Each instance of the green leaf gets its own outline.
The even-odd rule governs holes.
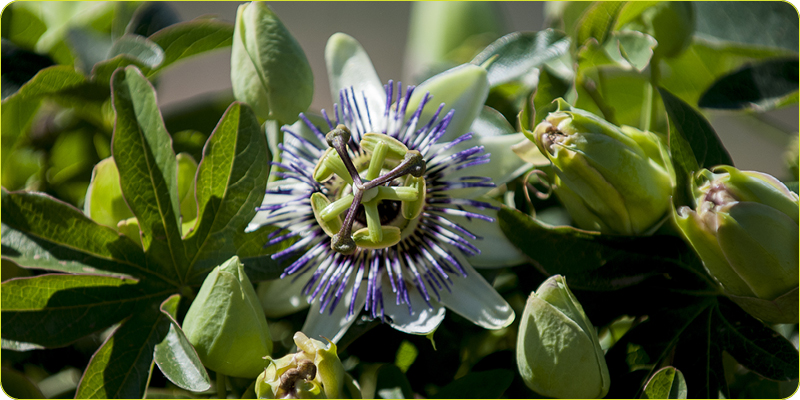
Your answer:
[[[625,2],[617,1],[609,1],[607,2],[596,2],[584,12],[576,25],[575,42],[575,46],[582,46],[588,39],[592,38],[596,39],[598,43],[604,43],[608,35],[614,27],[618,14]]]
[[[589,41],[579,52],[580,64],[581,69],[611,65],[626,69],[634,69],[640,72],[648,66],[653,54],[653,50],[657,44],[656,40],[651,36],[637,31],[623,31],[619,32],[612,32],[604,44],[600,44],[593,40]]]
[[[562,55],[568,51],[570,40],[563,32],[550,29],[546,29],[538,32],[515,32],[502,37],[488,46],[470,62],[474,64],[481,65],[493,57],[497,57],[487,68],[487,78],[492,87],[522,78],[534,68],[537,68],[546,62]]]
[[[18,101],[36,99],[46,95],[51,95],[82,88],[80,87],[88,82],[82,73],[76,71],[72,66],[56,65],[41,70],[16,93],[3,101],[4,108],[6,103],[12,101]]]
[[[164,273],[174,279],[181,280],[187,275],[188,263],[181,235],[177,182],[177,163],[170,137],[165,128],[158,108],[154,88],[136,67],[127,67],[116,71],[112,78],[113,103],[116,119],[112,143],[112,153],[120,175],[120,184],[127,203],[138,220],[142,235],[142,243],[146,253],[162,265]]]
[[[792,57],[796,54],[782,49],[755,47],[749,47],[734,43],[723,43],[705,40],[695,37],[692,44],[677,57],[665,59],[663,70],[667,68],[670,73],[662,73],[659,79],[659,84],[670,92],[689,104],[697,104],[702,93],[723,76],[732,72],[748,63],[752,63],[765,58]],[[700,3],[692,3],[696,5]]]
[[[642,396],[642,398],[653,399],[687,399],[687,391],[686,382],[681,372],[673,367],[667,366],[656,372],[650,379],[645,386]]]
[[[110,86],[113,73],[118,69],[130,66],[134,66],[140,69],[143,73],[147,74],[151,71],[146,65],[137,59],[128,55],[122,54],[124,55],[118,55],[95,64],[92,69],[91,74],[91,79],[95,82]]]
[[[456,380],[442,388],[433,398],[441,399],[454,398],[473,398],[480,399],[499,398],[511,384],[514,378],[514,373],[509,370],[500,369],[480,372],[472,372]]]
[[[154,42],[148,39],[138,35],[126,34],[114,41],[109,51],[108,56],[109,59],[117,56],[124,55],[134,59],[151,69],[158,67],[164,62],[165,57],[164,52],[160,46]]]
[[[164,52],[164,60],[157,68],[150,72],[148,76],[156,74],[172,64],[189,57],[213,50],[231,46],[234,27],[230,23],[209,19],[199,19],[172,25],[160,30],[149,37],[150,40],[162,48]]]
[[[99,225],[71,206],[41,193],[13,192],[9,193],[2,190],[2,256],[12,260],[23,267],[47,269],[64,272],[98,274],[147,278],[152,281],[161,281],[165,278],[157,272],[157,266],[149,264],[138,246],[109,227]]]
[[[160,343],[155,346],[154,359],[159,368],[169,380],[180,388],[196,392],[208,390],[211,386],[210,379],[205,368],[199,358],[195,350],[186,337],[175,319],[180,299],[180,295],[173,295],[162,303],[160,309],[171,322],[168,333]]]
[[[659,87],[658,89],[670,119],[673,123],[673,127],[687,140],[700,167],[706,168],[722,164],[733,166],[733,161],[714,130],[708,122],[700,113],[665,89]]]
[[[82,377],[76,393],[76,398],[144,398],[154,360],[154,350],[157,344],[161,343],[167,335],[172,322],[168,315],[160,311],[159,306],[161,297],[158,302],[150,302],[127,320],[109,337],[94,354]]]
[[[665,273],[669,273],[687,287],[702,289],[707,285],[699,261],[680,239],[668,236],[643,237],[602,235],[598,232],[583,231],[569,226],[549,226],[520,212],[503,206],[498,213],[500,228],[509,240],[532,260],[537,267],[548,274],[562,274],[568,278],[571,287],[593,290],[612,290],[637,284],[646,279]]]
[[[796,380],[798,376],[798,352],[792,344],[782,336],[745,312],[727,299],[721,299],[718,308],[715,313],[713,323],[716,328],[720,346],[733,356],[740,363],[745,367],[768,379],[780,381]]]
[[[642,312],[647,314],[647,318],[635,325],[606,352],[606,359],[609,371],[615,371],[615,379],[626,384],[612,385],[608,397],[613,398],[634,398],[640,395],[646,379],[669,357],[677,357],[673,351],[678,343],[692,332],[692,324],[696,321],[703,321],[702,315],[708,315],[708,311],[714,304],[714,297],[673,296],[657,303],[653,303],[646,292],[642,297],[625,297],[625,303],[645,303],[640,308]],[[708,345],[707,340],[704,344],[701,339],[699,343],[694,343],[690,340],[684,342],[685,351],[681,355],[690,355],[691,360],[696,361],[691,355],[692,351],[703,353],[703,350],[696,346]],[[693,382],[684,368],[680,368],[690,386]],[[694,385],[705,388],[704,383],[699,381]],[[703,331],[702,325],[693,327]],[[704,357],[708,357],[708,352],[706,348]],[[639,374],[643,370],[647,372],[643,375]],[[709,323],[706,317],[705,324]],[[687,396],[692,397],[691,393]]]
[[[757,111],[764,111],[780,105],[786,97],[798,91],[798,70],[800,66],[797,60],[771,60],[748,66],[737,71],[722,77],[703,93],[698,103],[698,107],[725,109],[734,109],[751,108]]]
[[[676,338],[676,342],[674,358],[672,365],[681,371],[688,383],[688,398],[718,398],[721,390],[725,398],[729,398],[722,362],[722,349],[715,337],[715,328],[713,318],[714,309],[713,305],[704,309]]]
[[[2,283],[2,334],[4,338],[17,341],[22,341],[49,347],[58,347],[66,345],[80,338],[114,324],[133,313],[140,301],[145,301],[154,297],[163,296],[163,292],[148,293],[144,286],[133,279],[91,275],[46,274],[28,278],[18,278]]]
[[[797,12],[790,3],[776,2],[698,2],[694,3],[696,19],[696,33],[709,36],[728,41],[737,42],[754,46],[766,46],[784,48],[796,53],[798,49],[798,23]]]
[[[191,277],[201,283],[207,271],[224,261],[237,252],[236,241],[255,214],[255,208],[260,206],[265,194],[271,159],[266,140],[254,113],[246,104],[235,102],[230,106],[209,138],[204,150],[204,155],[198,167],[196,182],[196,195],[198,207],[198,220],[195,230],[188,236],[186,245],[193,257]]]
[[[38,40],[47,29],[45,23],[32,11],[25,8],[14,5],[6,8],[2,14],[2,37],[25,49],[33,50]]]

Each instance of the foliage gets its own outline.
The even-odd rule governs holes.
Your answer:
[[[2,309],[3,387],[11,396],[100,398],[254,396],[254,379],[224,377],[206,368],[180,326],[207,274],[230,257],[238,256],[253,283],[278,279],[286,266],[269,257],[291,243],[267,246],[279,228],[271,226],[245,231],[262,203],[282,133],[275,128],[292,117],[252,111],[255,106],[220,95],[162,113],[156,98],[161,73],[178,62],[233,45],[234,25],[209,18],[180,22],[165,3],[19,3],[11,4],[2,14]],[[767,325],[730,300],[665,214],[647,235],[615,235],[579,229],[557,197],[545,195],[557,172],[529,140],[508,149],[496,145],[491,158],[520,157],[528,163],[526,172],[488,192],[499,209],[495,229],[526,256],[524,263],[480,271],[514,310],[518,319],[510,327],[488,331],[451,312],[429,337],[404,334],[362,314],[335,346],[342,366],[359,384],[364,398],[529,398],[542,396],[528,389],[514,364],[519,324],[528,295],[551,275],[563,275],[598,333],[610,377],[609,398],[693,398],[786,397],[796,389],[798,376],[797,324]],[[748,3],[736,8],[722,3],[685,3],[672,7],[655,1],[547,4],[549,26],[537,32],[513,32],[480,49],[497,34],[495,15],[487,12],[478,33],[457,32],[438,62],[469,61],[486,69],[490,91],[480,121],[495,119],[507,131],[529,136],[562,99],[613,124],[653,132],[664,137],[675,176],[672,208],[692,204],[689,180],[699,169],[735,163],[712,124],[719,108],[763,124],[771,109],[798,109],[797,19],[786,3]],[[293,98],[292,87],[270,92],[270,102],[288,105],[287,115],[308,106],[312,79],[301,48],[271,10],[261,9],[280,29],[275,47],[289,49],[301,70],[285,71],[285,63],[265,61],[255,67],[262,76],[300,75],[301,94]],[[268,319],[275,360],[295,351],[293,339],[307,313],[294,313]],[[452,26],[481,15],[454,12],[440,16]],[[408,67],[422,76],[441,66],[431,64]],[[429,51],[419,39],[409,51]],[[448,31],[436,32],[437,41],[451,40]],[[779,140],[788,143],[797,126]],[[755,139],[771,140],[756,129]],[[785,182],[796,194],[797,182]]]

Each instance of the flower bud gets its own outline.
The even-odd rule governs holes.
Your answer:
[[[673,188],[674,175],[663,138],[653,133],[641,131],[627,126],[618,127],[589,112],[574,108],[561,99],[557,99],[558,107],[557,111],[549,113],[529,137],[555,166],[556,178],[554,182],[554,190],[572,216],[576,224],[582,228],[617,234],[633,235],[644,234],[666,214]]]
[[[263,371],[267,364],[264,358],[272,352],[272,343],[267,322],[254,289],[237,256],[235,256],[212,270],[203,283],[197,296],[187,312],[183,325],[184,332],[206,367],[219,373],[226,375],[251,379]]]
[[[312,100],[313,94],[313,75],[304,52],[298,43],[270,8],[263,2],[253,2],[240,5],[237,11],[231,57],[231,76],[233,92],[236,100],[248,103],[254,110],[259,118],[279,120],[284,123],[290,123],[296,120],[299,113],[306,111]]]
[[[317,340],[311,339],[301,332],[296,332],[293,339],[298,348],[298,352],[278,359],[266,358],[269,366],[256,378],[255,391],[258,398],[276,399],[281,398],[360,398],[360,392],[353,378],[346,373],[338,357],[336,345],[331,342],[327,345]]]
[[[567,286],[564,278],[560,275],[554,275],[541,284],[537,290],[529,296],[520,323],[517,341],[516,358],[519,371],[524,381],[529,388],[542,395],[559,398],[602,398],[607,394],[610,384],[610,378],[603,351],[600,345],[596,331],[588,319],[579,303]]]
[[[730,298],[751,314],[768,322],[798,323],[798,196],[771,175],[750,171],[741,171],[729,166],[719,166],[710,171],[704,169],[696,174],[691,184],[696,209],[684,206],[674,212],[675,220],[684,237],[698,254],[707,270],[718,280]]]

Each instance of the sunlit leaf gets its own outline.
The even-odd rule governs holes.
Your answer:
[[[222,48],[228,47],[232,44],[233,25],[222,21],[207,19],[200,19],[186,22],[174,24],[158,31],[148,38],[162,48],[164,52],[164,61],[150,74],[155,74],[174,63],[189,57],[209,51]]]
[[[596,39],[598,43],[604,43],[614,26],[619,12],[622,7],[625,3],[620,1],[609,1],[607,2],[596,2],[583,13],[576,25],[575,42],[575,46],[582,46],[588,39],[592,38]]]
[[[699,166],[705,168],[722,164],[727,165],[733,165],[733,161],[714,130],[705,118],[693,108],[663,88],[658,89],[672,124],[671,127],[681,133],[686,139],[690,146]]]
[[[177,163],[170,137],[165,128],[156,101],[154,88],[135,66],[116,71],[112,79],[113,102],[116,120],[112,142],[112,151],[119,173],[122,192],[131,210],[137,218],[142,232],[142,243],[144,248],[163,268],[163,272],[173,278],[184,279],[188,265],[187,257],[181,238],[177,182]]]
[[[111,58],[121,55],[125,55],[137,60],[147,67],[151,69],[158,67],[164,62],[165,57],[164,52],[160,46],[154,42],[141,36],[129,34],[121,37],[114,41],[109,51],[107,58]]]
[[[696,33],[728,41],[748,44],[752,46],[769,46],[787,49],[796,53],[798,49],[798,24],[797,11],[791,4],[782,2],[697,2],[693,3],[696,10]]]
[[[13,279],[2,284],[2,336],[7,339],[28,342],[48,347],[57,347],[66,345],[82,337],[111,325],[132,314],[138,302],[147,300],[159,294],[145,293],[135,280],[108,276],[86,275],[47,274],[28,278]]]
[[[471,61],[474,64],[480,65],[494,57],[498,57],[487,67],[488,74],[487,78],[491,86],[494,86],[521,78],[533,69],[537,68],[546,62],[562,55],[569,49],[570,40],[564,33],[550,29],[537,32],[515,32],[502,37],[488,46]]]
[[[645,386],[642,396],[642,398],[653,399],[683,399],[687,398],[687,393],[686,382],[681,372],[673,367],[668,366],[661,369],[652,376]]]
[[[211,386],[209,377],[195,350],[186,337],[175,319],[180,298],[178,295],[173,295],[162,303],[160,309],[169,319],[171,324],[168,333],[160,343],[155,346],[154,359],[159,368],[169,380],[180,388],[197,392],[208,390]]]
[[[770,60],[743,68],[721,78],[705,91],[697,104],[705,108],[735,109],[750,108],[761,111],[776,107],[781,104],[784,98],[798,91],[798,70],[800,66],[797,60]]]
[[[271,156],[267,147],[266,139],[255,116],[250,107],[241,103],[234,103],[227,110],[209,139],[204,149],[204,156],[198,167],[196,182],[196,187],[198,210],[198,221],[194,230],[187,239],[187,247],[195,256],[195,269],[191,275],[201,280],[207,271],[236,253],[236,236],[244,235],[243,230],[255,214],[255,208],[261,204],[265,192]]]
[[[37,193],[19,192],[8,193],[3,189],[2,196],[2,256],[11,260],[24,267],[45,269],[73,273],[100,274],[118,276],[144,277],[160,280],[157,267],[149,265],[138,246],[112,229],[95,223],[74,207],[45,195]]]
[[[154,350],[156,345],[162,342],[167,335],[171,324],[170,318],[159,310],[160,298],[152,298],[158,301],[148,303],[116,329],[93,355],[82,377],[76,393],[76,398],[143,398],[146,390],[154,360]]]

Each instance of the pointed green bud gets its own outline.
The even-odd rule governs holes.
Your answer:
[[[311,68],[303,51],[299,44],[269,7],[264,2],[253,2],[240,5],[237,11],[231,54],[231,78],[234,96],[238,100],[249,104],[261,119],[273,119],[288,123],[295,121],[299,113],[306,111],[312,100],[313,94],[313,78]]]
[[[288,398],[295,399],[304,398],[327,399],[338,398],[360,398],[360,392],[356,383],[350,375],[346,373],[338,357],[336,345],[330,342],[326,345],[318,340],[310,339],[301,332],[296,332],[293,339],[298,349],[297,353],[287,355],[278,359],[267,358],[268,366],[257,378],[255,386],[255,393],[259,399],[269,399]]]
[[[524,382],[529,388],[542,395],[558,398],[603,398],[609,390],[610,378],[603,351],[600,345],[596,331],[588,319],[579,303],[567,286],[563,277],[558,274],[547,279],[528,299],[521,320],[518,334],[516,354],[517,365]]]
[[[674,175],[664,140],[660,135],[625,126],[618,127],[589,112],[575,108],[558,98],[558,110],[550,113],[535,129],[532,136],[539,149],[554,165],[558,179],[553,188],[577,224],[581,228],[616,234],[633,235],[645,234],[665,217],[674,185]]]
[[[264,358],[272,352],[272,343],[267,322],[256,293],[238,257],[234,256],[224,263],[214,268],[204,281],[183,322],[184,333],[197,352],[201,360],[207,368],[225,375],[252,379],[265,369],[267,363]]]
[[[705,267],[724,289],[727,295],[751,314],[768,322],[798,323],[798,254],[800,250],[798,243],[798,196],[776,179],[766,174],[750,171],[741,171],[731,166],[718,166],[713,171],[703,170],[697,173],[692,181],[695,209],[685,206],[673,211],[675,220],[683,236],[701,258]]]

